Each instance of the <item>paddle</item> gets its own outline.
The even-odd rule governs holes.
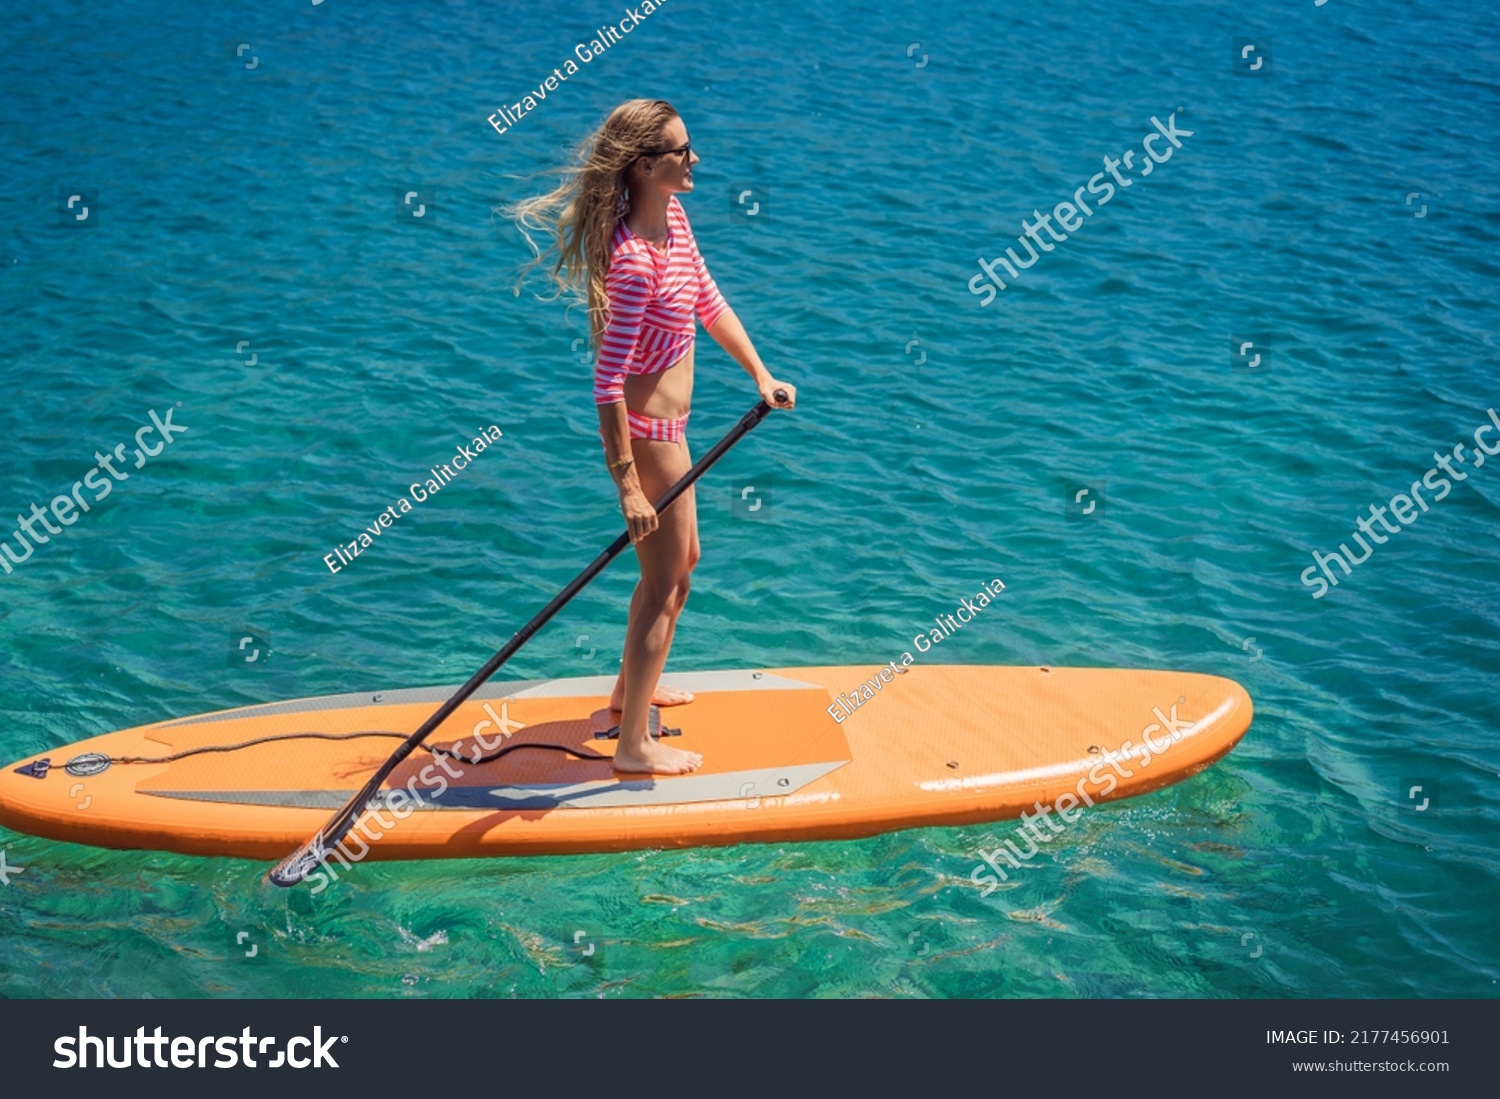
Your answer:
[[[267,873],[270,882],[287,888],[304,880],[324,862],[330,850],[346,837],[387,777],[444,721],[629,544],[629,531],[622,533],[479,669],[454,695],[441,705],[391,756],[313,838]],[[698,460],[689,471],[663,494],[654,507],[660,515],[695,481],[772,410],[762,399],[717,443]],[[779,404],[787,399],[785,391],[779,389],[774,394]]]

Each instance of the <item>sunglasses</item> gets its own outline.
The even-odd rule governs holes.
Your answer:
[[[690,158],[691,154],[691,141],[678,148],[657,151],[644,154],[642,156],[657,157],[669,155],[683,154],[686,158]]]

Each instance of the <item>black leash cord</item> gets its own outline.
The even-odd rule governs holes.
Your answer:
[[[233,744],[202,746],[159,757],[109,757],[110,764],[164,764],[202,754],[227,753],[267,743],[309,739],[341,741],[370,737],[392,738],[405,741],[407,734],[385,731],[363,731],[340,734],[303,731],[294,733],[269,735]],[[420,748],[435,756],[440,755],[456,759],[476,766],[495,761],[512,751],[524,748],[533,748],[561,751],[585,760],[610,760],[611,756],[597,753],[589,754],[565,745],[530,742],[510,744],[480,759],[469,759],[460,754],[422,744]]]

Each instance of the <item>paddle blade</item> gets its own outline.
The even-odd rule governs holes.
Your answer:
[[[291,887],[301,883],[324,863],[328,855],[328,851],[324,843],[324,834],[320,831],[316,836],[283,860],[268,872],[267,878],[274,884],[283,887]]]
[[[375,799],[384,780],[409,752],[414,740],[409,740],[406,745],[389,759],[316,835],[299,849],[276,865],[268,874],[268,879],[278,886],[289,887],[301,883],[325,862],[334,847],[342,842]],[[419,732],[424,735],[429,726],[425,725]]]

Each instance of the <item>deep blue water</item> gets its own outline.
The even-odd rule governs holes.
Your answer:
[[[968,873],[1010,827],[917,830],[854,843],[365,867],[319,897],[269,890],[256,863],[91,850],[0,831],[14,877],[0,888],[0,994],[11,996],[895,995],[900,996],[1496,996],[1500,461],[1480,467],[1472,436],[1497,406],[1497,28],[1478,6],[1420,2],[864,4],[811,0],[792,9],[670,0],[501,134],[485,119],[563,65],[621,6],[284,3],[60,3],[9,11],[0,30],[0,295],[6,450],[0,535],[168,409],[186,432],[0,581],[0,756],[8,762],[118,727],[272,699],[461,681],[614,535],[619,516],[599,456],[578,312],[512,289],[524,243],[493,207],[522,196],[620,99],[659,95],[679,106],[702,161],[686,206],[710,268],[773,370],[800,386],[800,409],[758,428],[699,489],[704,555],[672,668],[881,663],[922,623],[998,575],[1007,599],[942,654],[951,662],[1183,668],[1235,677],[1256,699],[1256,724],[1232,756],[1182,786],[1092,812],[988,899]],[[632,579],[622,561],[512,661],[515,677],[593,674],[614,666]],[[968,283],[1023,232],[1130,149],[1137,174],[984,306]],[[1462,442],[1456,476],[1320,599],[1299,577],[1431,469]],[[428,469],[491,423],[505,439],[336,575],[322,562]],[[743,373],[703,338],[691,438],[701,451],[755,401]],[[1152,117],[1192,133],[1144,175]],[[270,644],[265,662],[233,663],[230,650],[247,629]],[[747,483],[771,492],[757,519],[735,515],[730,502]],[[568,950],[576,928],[601,946],[589,965]],[[263,947],[252,964],[231,946],[242,930]],[[1440,793],[1418,812],[1411,785]]]

